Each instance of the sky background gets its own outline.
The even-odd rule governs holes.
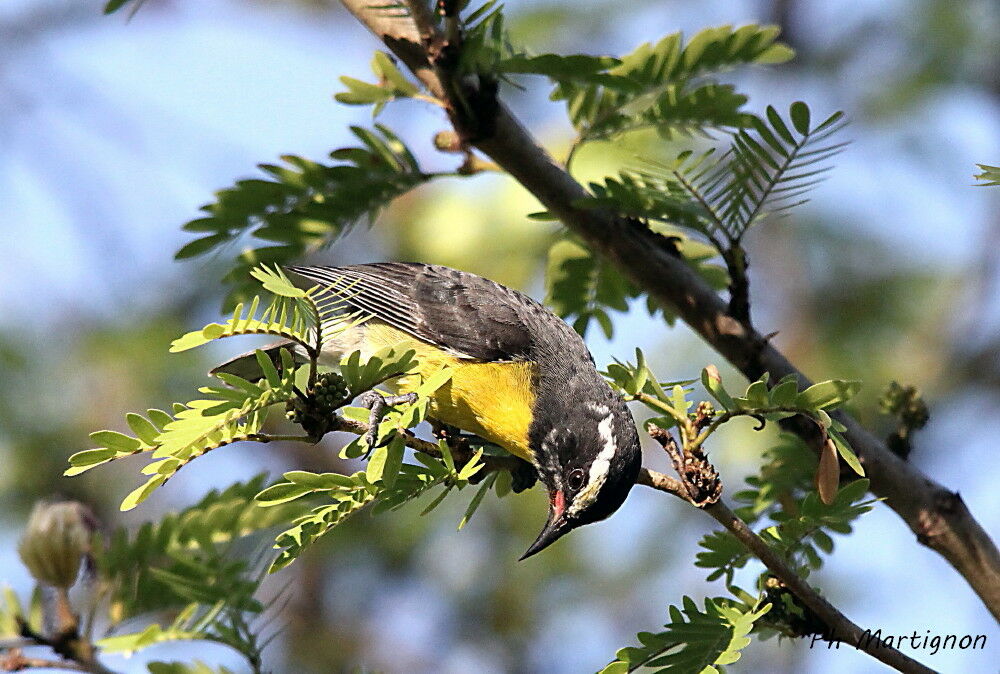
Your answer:
[[[215,191],[253,173],[254,165],[286,153],[319,158],[350,140],[346,126],[370,120],[368,110],[334,104],[340,74],[366,78],[374,42],[347,15],[275,2],[151,1],[132,19],[98,16],[97,3],[37,0],[2,3],[0,17],[0,306],[4,331],[37,344],[36,358],[72,350],[76,333],[103,321],[124,331],[129,316],[152,316],[180,296],[191,298],[181,331],[215,318],[223,291],[213,283],[227,263],[218,256],[174,263],[173,253],[191,237],[179,229]],[[995,40],[1000,21],[991,2],[968,3],[961,11],[965,41],[949,43],[924,25],[950,30],[948,3],[865,2],[813,2],[795,15],[794,34],[811,52],[817,67],[756,71],[736,76],[755,110],[806,99],[817,116],[843,108],[852,119],[850,149],[836,160],[836,170],[792,220],[815,224],[840,245],[833,262],[818,243],[795,263],[806,276],[847,284],[841,274],[912,273],[928,281],[914,296],[912,331],[892,335],[878,365],[929,389],[933,423],[921,434],[913,459],[924,472],[959,492],[988,532],[1000,535],[1000,503],[994,486],[1000,422],[997,387],[981,380],[950,388],[946,355],[986,349],[988,363],[1000,329],[1000,278],[988,252],[1000,245],[997,189],[972,187],[976,163],[1000,164],[1000,137]],[[454,533],[454,519],[432,529],[416,556],[425,573],[384,581],[360,552],[345,553],[329,591],[332,616],[352,603],[351,587],[378,588],[357,598],[372,657],[364,665],[391,671],[512,671],[509,662],[478,640],[454,638],[462,615],[454,598],[480,588],[484,576],[516,583],[535,572],[513,563],[516,554],[487,555],[497,544],[485,527]],[[577,533],[573,551],[592,572],[630,568],[635,541],[663,537],[667,561],[647,573],[638,610],[619,600],[574,602],[575,585],[556,576],[543,579],[547,611],[520,661],[537,672],[597,670],[640,629],[657,629],[680,596],[719,593],[688,562],[710,524],[641,489],[612,521]],[[938,671],[989,671],[1000,655],[1000,631],[971,591],[939,556],[914,544],[912,535],[892,511],[880,506],[857,522],[857,535],[838,539],[836,553],[815,578],[853,621],[892,633],[989,634],[988,651],[909,652]],[[522,39],[534,49],[616,54],[676,30],[768,20],[768,3],[720,2],[640,2],[622,16],[622,5],[586,3],[588,17],[569,30],[539,35],[523,25]],[[454,182],[422,192],[424,202],[395,209],[388,217],[396,228],[412,206],[435,240],[421,249],[431,262],[445,262],[473,231],[434,214],[476,213],[483,199],[518,205],[514,232],[538,227],[517,214],[538,209],[508,182],[490,176],[472,185]],[[597,362],[629,357],[635,344],[656,353],[656,371],[666,380],[693,376],[716,357],[681,326],[666,330],[638,309],[621,320],[616,340],[589,339]],[[150,511],[193,501],[210,486],[220,486],[284,464],[259,447],[206,457],[206,467],[171,483]],[[803,652],[804,645],[785,642],[748,648],[743,671],[878,672],[882,665],[852,650]],[[795,351],[795,296],[789,262],[776,255],[752,267],[761,331],[780,325],[779,345]],[[432,168],[454,161],[431,152],[430,137],[446,123],[438,111],[404,102],[385,113],[383,121],[414,144]],[[561,106],[547,102],[539,82],[531,92],[510,94],[516,112],[553,148],[564,148],[570,137]],[[0,515],[0,578],[25,593],[30,582],[16,559],[15,544],[27,501],[20,490]],[[336,247],[337,262],[370,262],[396,255],[392,228],[359,229]],[[60,370],[72,383],[25,404],[87,416],[78,406],[92,404],[64,362]],[[156,648],[151,658],[197,657],[240,667],[222,648]],[[751,447],[718,460],[732,484],[755,468]],[[0,460],[13,459],[18,420],[0,418]],[[901,83],[924,76],[936,58],[951,75],[909,94]],[[757,253],[798,236],[786,220],[759,242]],[[537,298],[543,296],[539,265],[520,285]],[[511,16],[544,9],[547,3],[507,2]],[[51,451],[63,457],[86,446],[84,434]],[[110,502],[132,489],[127,471],[121,484],[108,484]],[[108,661],[121,671],[144,672],[141,659]],[[280,639],[269,654],[278,672],[288,643]],[[600,162],[584,153],[581,174],[596,171]],[[813,377],[866,375],[819,369]],[[166,350],[169,335],[147,347]],[[606,583],[607,597],[626,591]],[[0,489],[14,489],[9,473]]]

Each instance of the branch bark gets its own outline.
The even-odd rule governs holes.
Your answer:
[[[933,670],[895,649],[865,638],[865,632],[819,594],[797,574],[753,531],[720,500],[713,504],[700,508],[725,527],[773,573],[796,597],[819,617],[830,630],[831,637],[848,643],[901,672],[925,674],[933,674]],[[640,473],[638,483],[673,495],[690,503],[680,481],[660,473],[643,468]]]
[[[573,204],[589,193],[542,148],[502,103],[498,101],[487,127],[491,132],[487,137],[471,137],[473,144],[517,180],[566,226],[656,300],[672,307],[700,336],[752,381],[769,371],[772,382],[794,373],[802,389],[811,382],[757,331],[728,315],[726,304],[663,239],[635,221],[609,211],[582,209]],[[962,575],[992,613],[1000,621],[1000,553],[988,534],[971,514],[958,493],[949,490],[891,452],[884,444],[848,415],[838,414],[837,418],[848,427],[846,435],[871,480],[872,490],[907,523],[919,542],[940,554]],[[461,136],[462,132],[458,101],[448,100],[440,71],[429,61],[427,47],[442,40],[441,35],[421,35],[412,19],[394,15],[364,0],[342,0],[343,4],[413,71],[433,95],[444,99]],[[792,430],[815,446],[817,438],[809,424],[793,424]],[[410,6],[427,6],[418,0]]]

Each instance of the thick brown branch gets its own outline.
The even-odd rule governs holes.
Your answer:
[[[798,599],[821,619],[828,629],[827,637],[855,645],[860,649],[898,671],[930,674],[934,671],[902,653],[875,640],[865,638],[865,632],[819,594],[793,570],[754,532],[722,502],[722,500],[699,509],[709,514],[729,531],[773,573]],[[686,490],[680,481],[660,473],[643,468],[640,472],[638,483],[673,495],[690,503]]]
[[[502,103],[497,103],[489,137],[475,139],[475,145],[531,192],[544,206],[592,248],[613,262],[627,277],[661,303],[672,307],[697,333],[752,381],[769,371],[772,382],[794,373],[803,389],[811,382],[762,336],[731,316],[725,303],[689,265],[641,224],[608,211],[580,208],[575,204],[589,193],[545,152]],[[920,542],[941,554],[968,582],[996,618],[1000,620],[1000,554],[990,537],[972,516],[961,498],[892,453],[886,446],[853,419],[841,414],[836,417],[847,426],[846,436],[866,469],[873,491],[908,524]],[[407,64],[436,97],[448,91],[420,48],[423,41],[411,19],[387,18],[386,12],[362,0],[343,0],[343,4]],[[813,441],[814,429],[801,424],[792,430]],[[447,101],[456,110],[459,102]]]

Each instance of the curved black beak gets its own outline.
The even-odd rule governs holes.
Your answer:
[[[558,497],[554,496],[550,499],[549,519],[541,532],[529,548],[519,559],[519,562],[541,551],[574,528],[571,523],[565,516],[563,505],[562,494],[558,494]]]

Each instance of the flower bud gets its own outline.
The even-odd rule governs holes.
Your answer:
[[[69,589],[76,581],[84,555],[89,552],[93,526],[92,518],[84,506],[76,502],[36,503],[18,547],[21,559],[31,574],[38,582],[58,588]]]

